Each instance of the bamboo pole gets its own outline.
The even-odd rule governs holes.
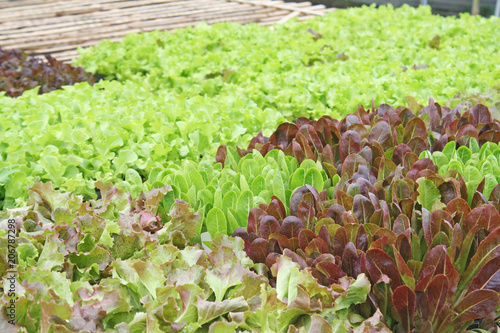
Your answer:
[[[480,0],[473,0],[472,3],[472,9],[471,14],[474,15],[479,15],[480,11]]]
[[[297,9],[292,6],[288,5],[275,4],[272,0],[268,1],[250,0],[225,0],[228,1],[233,1],[235,2],[251,4],[264,6],[276,8],[283,9],[291,11],[298,11],[302,13],[312,15],[322,16],[325,14],[324,13],[320,11],[316,11],[308,9]]]

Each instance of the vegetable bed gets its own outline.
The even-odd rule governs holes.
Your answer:
[[[175,31],[128,35],[121,43],[108,42],[83,50],[75,65],[106,80],[98,81],[81,69],[56,65],[48,71],[58,78],[67,70],[85,81],[47,93],[35,87],[16,98],[0,95],[0,210],[0,272],[4,287],[0,325],[1,329],[27,332],[466,332],[474,322],[478,329],[496,332],[500,302],[500,85],[500,20],[463,15],[459,18],[432,16],[429,8],[387,7],[340,10],[314,20],[288,22],[269,29],[253,24],[243,26],[229,23],[198,26]],[[33,87],[30,66],[43,66],[38,62],[10,58],[7,74],[23,89]]]

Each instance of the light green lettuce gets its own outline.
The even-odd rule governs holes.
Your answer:
[[[224,169],[218,164],[203,162],[197,164],[186,159],[180,166],[172,165],[166,169],[156,168],[152,170],[145,185],[147,190],[167,184],[172,186],[173,190],[172,195],[167,195],[163,204],[167,210],[173,202],[175,196],[189,203],[192,208],[200,213],[201,219],[198,232],[208,231],[212,237],[223,234],[231,234],[237,227],[247,227],[249,209],[256,207],[260,204],[268,204],[273,196],[277,196],[284,204],[288,212],[291,195],[295,189],[306,184],[314,186],[318,191],[327,190],[332,191],[339,177],[333,180],[327,176],[320,163],[305,159],[300,166],[296,159],[290,156],[285,156],[284,152],[279,150],[273,150],[264,157],[256,151],[241,158],[234,148],[228,147],[228,153]]]
[[[444,175],[450,170],[457,170],[462,176],[467,186],[469,204],[471,203],[473,196],[479,184],[484,180],[484,189],[482,193],[486,199],[489,199],[491,193],[494,187],[500,183],[500,148],[499,144],[488,142],[484,143],[480,149],[476,140],[472,137],[470,147],[462,146],[457,149],[455,147],[455,142],[449,142],[444,148],[442,152],[433,152],[432,154],[427,151],[421,153],[420,158],[429,157],[438,166],[439,174]]]
[[[58,188],[91,197],[96,197],[93,184],[96,180],[122,182],[121,186],[138,194],[143,182],[154,168],[166,169],[170,164],[186,159],[198,161],[201,157],[213,162],[215,153],[220,144],[246,144],[255,133],[265,128],[271,129],[284,120],[281,114],[257,108],[246,96],[234,96],[222,97],[216,100],[201,96],[186,97],[179,101],[170,91],[152,92],[135,83],[101,82],[92,87],[87,84],[80,84],[39,96],[31,91],[16,99],[0,97],[0,114],[2,118],[0,142],[0,209],[22,205],[27,197],[26,187],[32,184],[37,178],[42,181],[51,181]]]
[[[212,25],[200,24],[171,32],[163,31],[128,35],[118,43],[104,41],[94,47],[78,50],[82,56],[74,62],[90,71],[123,81],[132,80],[154,91],[169,90],[176,92],[181,98],[198,95],[216,99],[243,94],[248,97],[261,109],[269,108],[274,112],[293,113],[295,117],[303,116],[318,117],[324,114],[343,116],[354,111],[358,103],[368,106],[373,98],[376,104],[404,105],[404,97],[410,93],[419,101],[427,101],[430,96],[442,105],[460,93],[467,95],[485,93],[498,86],[500,79],[498,18],[486,18],[464,14],[458,18],[432,15],[430,7],[413,8],[407,5],[397,9],[390,6],[372,7],[336,10],[324,16],[304,21],[293,20],[275,26],[271,29],[254,24],[241,25],[233,23],[223,23]],[[497,95],[492,104],[500,101]],[[238,109],[228,103],[227,108]]]

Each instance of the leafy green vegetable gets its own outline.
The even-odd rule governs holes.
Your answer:
[[[447,156],[445,159],[438,151],[428,155],[439,168],[439,174],[445,176],[449,174],[448,170],[456,170],[460,172],[467,186],[469,204],[472,204],[477,190],[480,191],[485,200],[489,200],[494,188],[500,183],[500,147],[498,143],[486,142],[479,148],[462,146],[455,150],[455,142],[449,142],[445,147]],[[476,144],[475,140],[471,140],[471,146]],[[424,153],[419,156],[423,157]],[[481,184],[481,188],[477,188]]]
[[[86,202],[79,196],[54,190],[50,183],[35,183],[29,190],[28,206],[3,212],[0,235],[4,239],[9,228],[5,227],[7,218],[14,218],[18,242],[16,264],[16,309],[19,314],[10,329],[28,332],[53,331],[79,332],[87,330],[107,331],[117,329],[133,332],[193,332],[199,330],[210,331],[288,331],[289,326],[296,329],[313,329],[319,325],[331,330],[331,326],[350,330],[365,320],[353,319],[346,313],[365,300],[369,291],[369,282],[366,277],[346,278],[334,287],[335,292],[318,284],[309,272],[301,271],[295,263],[283,256],[283,265],[275,267],[275,276],[285,284],[274,288],[261,273],[263,267],[255,264],[247,257],[243,240],[222,235],[213,239],[210,253],[190,241],[199,221],[199,213],[193,213],[185,202],[177,200],[168,214],[169,222],[162,224],[159,216],[162,201],[173,189],[167,186],[144,193],[135,198],[108,183],[97,182],[95,186],[101,190],[101,199]],[[6,284],[10,276],[2,259],[0,265],[2,282]],[[5,316],[11,297],[6,294],[1,303],[1,315]],[[209,216],[223,216],[217,207],[209,212]],[[7,253],[7,241],[0,244],[1,253]],[[331,324],[320,316],[335,318]]]
[[[479,104],[463,112],[458,108],[451,109],[440,105],[430,98],[428,106],[417,110],[417,117],[406,107],[401,106],[394,108],[384,103],[375,109],[373,105],[370,111],[359,105],[356,112],[338,121],[326,116],[313,120],[303,117],[299,118],[293,123],[282,123],[268,139],[260,133],[252,139],[246,150],[238,149],[240,155],[248,154],[257,148],[263,155],[272,154],[277,150],[283,150],[286,155],[294,156],[300,164],[310,159],[319,161],[332,180],[338,172],[339,166],[347,161],[349,155],[359,155],[367,162],[371,162],[383,157],[383,170],[392,169],[388,165],[414,163],[420,153],[420,158],[430,158],[433,150],[440,162],[453,164],[450,160],[455,153],[453,147],[445,145],[454,140],[459,147],[456,153],[465,162],[480,153],[480,148],[486,142],[500,143],[500,122],[492,117],[489,109],[483,105]],[[300,182],[304,176],[310,184],[313,180],[320,191],[322,186],[318,185],[313,174],[304,175],[300,173],[292,176],[295,182]],[[224,165],[227,155],[227,148],[224,144],[218,150],[216,160]],[[409,107],[416,108],[414,100],[407,95]],[[347,164],[358,163],[356,158]],[[466,146],[473,148],[473,154]],[[460,167],[459,171],[466,172]],[[496,159],[492,160],[496,166]],[[381,166],[378,161],[376,167]],[[439,153],[444,149],[445,153]]]
[[[418,194],[417,200],[422,206],[424,208],[432,212],[432,211],[436,210],[434,204],[440,202],[441,198],[441,193],[431,180],[422,178],[416,179],[419,186],[418,189],[419,196]]]
[[[31,332],[50,331],[235,332],[242,331],[381,332],[423,330],[442,332],[463,332],[474,319],[491,316],[500,303],[499,291],[500,195],[500,122],[492,117],[498,110],[497,21],[465,15],[458,19],[433,16],[428,8],[389,7],[342,10],[307,22],[291,21],[272,30],[253,25],[240,26],[229,23],[129,36],[117,45],[108,41],[85,51],[79,61],[88,70],[118,80],[78,85],[40,96],[35,89],[16,99],[0,96],[1,129],[6,135],[0,141],[0,195],[2,214],[0,237],[7,238],[7,218],[15,218],[17,245],[18,297],[16,305],[20,314],[14,329]],[[426,108],[417,102],[432,95],[441,102],[453,98],[446,108],[430,99]],[[5,286],[8,267],[5,257],[0,258],[0,272]],[[383,100],[392,104],[406,102],[408,107],[374,106]],[[212,238],[201,247],[201,234],[206,231]],[[466,95],[467,105],[460,105],[460,91]],[[0,242],[1,253],[8,253],[7,242]],[[2,298],[2,317],[10,297]],[[247,150],[231,147],[249,143]],[[332,119],[356,110],[341,120]]]
[[[469,95],[488,91],[498,84],[497,42],[500,38],[495,18],[488,19],[467,15],[455,18],[432,15],[430,7],[413,8],[406,6],[396,9],[390,6],[342,9],[307,21],[290,20],[271,29],[254,24],[238,25],[230,22],[211,25],[201,24],[172,32],[159,31],[137,35],[131,33],[118,43],[104,41],[94,47],[79,50],[81,57],[74,62],[89,71],[122,81],[133,80],[153,90],[172,90],[181,96],[207,96],[211,99],[223,99],[227,96],[249,96],[259,109],[291,113],[296,117],[303,116],[319,117],[324,114],[343,117],[359,103],[367,105],[374,99],[376,103],[402,104],[410,91],[419,102],[432,96],[442,104],[462,93]],[[439,49],[428,46],[435,36],[440,36]],[[231,131],[237,133],[243,130],[236,125]],[[497,96],[490,106],[500,101]],[[237,110],[236,106],[226,104],[230,108]]]
[[[269,204],[250,209],[247,229],[239,228],[232,234],[245,240],[245,251],[254,262],[265,264],[272,272],[267,277],[276,283],[280,299],[297,299],[297,278],[303,270],[311,273],[320,284],[326,287],[339,283],[346,277],[359,278],[366,274],[372,285],[369,294],[370,304],[364,303],[364,293],[345,296],[362,304],[356,315],[362,315],[362,320],[380,313],[388,327],[394,331],[410,332],[417,327],[434,327],[436,331],[452,332],[465,330],[475,319],[490,316],[500,304],[498,276],[500,269],[499,245],[500,229],[500,186],[493,188],[490,201],[485,200],[483,194],[484,184],[465,183],[456,170],[448,170],[444,178],[437,173],[437,168],[428,157],[418,160],[410,148],[406,149],[406,155],[396,164],[381,154],[375,159],[362,157],[359,147],[349,155],[339,158],[340,180],[333,189],[333,200],[309,185],[297,188],[290,198],[290,213],[286,214],[282,203],[274,196]],[[471,139],[471,158],[461,149],[468,163],[494,143],[485,143],[481,147]],[[341,297],[333,308],[335,315],[331,319],[342,318],[344,309]],[[374,139],[371,146],[365,145],[363,156],[374,156],[378,148]],[[476,188],[471,206],[462,198],[468,195],[468,186]],[[282,266],[291,267],[280,275],[272,271]],[[453,159],[455,154],[448,146],[444,151]],[[344,147],[353,147],[356,143],[344,142]],[[353,294],[356,289],[352,283],[351,288]]]
[[[206,219],[206,223],[208,231],[212,236],[216,236],[228,233],[227,232],[227,223],[225,215],[221,209],[214,207],[208,213]]]
[[[33,183],[37,177],[43,181],[52,181],[57,188],[84,195],[88,198],[97,198],[93,183],[98,180],[111,181],[137,196],[144,189],[143,182],[151,175],[156,175],[153,179],[161,179],[171,172],[168,168],[179,168],[181,159],[199,160],[201,154],[208,154],[206,160],[212,160],[218,146],[224,143],[238,144],[250,140],[250,134],[233,133],[232,128],[238,123],[252,133],[267,126],[271,127],[284,120],[282,115],[259,109],[247,99],[229,97],[210,101],[201,96],[193,96],[180,103],[170,91],[150,92],[145,88],[131,82],[124,83],[101,81],[92,87],[82,83],[39,96],[32,92],[27,92],[16,99],[0,97],[0,108],[3,135],[0,139],[0,209],[23,205],[27,198],[26,187]],[[194,194],[206,185],[201,172],[197,171],[197,164],[184,166],[189,168],[182,177],[171,183],[187,195],[191,185],[186,188],[188,182],[195,185]],[[239,109],[239,115],[233,110],[223,106],[228,103]]]
[[[148,189],[152,189],[154,184],[171,184],[179,189],[179,197],[184,199],[194,209],[199,211],[205,206],[205,214],[201,213],[202,220],[199,232],[207,231],[211,234],[212,238],[222,233],[232,234],[237,227],[247,227],[248,215],[251,209],[270,200],[272,195],[276,196],[283,202],[287,202],[293,190],[306,184],[315,185],[319,188],[331,189],[332,183],[321,165],[309,160],[304,161],[300,166],[294,158],[277,150],[264,158],[256,151],[241,158],[234,148],[226,147],[227,156],[231,156],[231,163],[227,163],[222,170],[219,164],[211,165],[206,161],[202,161],[197,165],[193,162],[187,160],[182,163],[180,169],[172,165],[167,168],[168,173],[152,173],[144,185]],[[290,209],[286,203],[285,210]],[[250,186],[247,179],[252,181]]]

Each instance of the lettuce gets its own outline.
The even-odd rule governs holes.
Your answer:
[[[27,197],[26,187],[33,183],[37,178],[42,181],[52,181],[55,187],[85,195],[87,199],[97,197],[93,184],[96,180],[113,181],[121,187],[137,195],[148,175],[155,168],[166,169],[170,165],[185,159],[197,161],[206,154],[205,159],[213,159],[219,144],[238,144],[250,139],[250,135],[241,131],[252,133],[274,125],[285,120],[282,115],[259,109],[245,96],[213,100],[200,96],[189,97],[183,101],[175,100],[169,91],[154,93],[136,84],[101,81],[92,87],[85,83],[68,86],[61,90],[38,96],[35,91],[27,92],[16,99],[0,97],[0,113],[3,119],[1,128],[4,135],[0,139],[0,209],[23,205]],[[238,112],[226,107],[228,102],[236,108]]]
[[[102,194],[99,200],[84,201],[81,196],[54,190],[51,184],[38,182],[29,188],[28,206],[4,212],[0,225],[5,232],[8,217],[15,220],[18,240],[16,266],[17,273],[16,290],[16,325],[9,328],[24,332],[57,331],[73,332],[122,330],[132,332],[152,331],[156,332],[235,331],[286,332],[290,329],[313,329],[319,325],[331,331],[333,326],[345,331],[359,325],[359,318],[353,319],[348,313],[366,300],[371,285],[366,277],[346,278],[329,289],[319,285],[309,272],[293,269],[293,282],[273,287],[262,273],[263,267],[255,264],[247,257],[243,240],[225,235],[215,238],[212,243],[213,249],[209,254],[198,245],[191,242],[200,218],[185,202],[177,199],[168,214],[169,222],[162,224],[159,214],[162,199],[174,190],[167,186],[134,197],[108,183],[96,182]],[[274,276],[288,282],[288,268],[297,265],[283,257],[283,265],[275,268]],[[5,323],[6,306],[12,298],[5,292],[0,301],[0,315]],[[0,271],[3,282],[7,283],[7,265],[0,259]],[[1,253],[7,253],[7,242],[0,243]],[[335,320],[327,322],[320,317],[327,317]],[[375,323],[384,326],[378,317]],[[368,318],[367,326],[375,319]]]
[[[191,161],[185,160],[180,167],[172,166],[165,170],[157,169],[152,170],[144,186],[149,189],[167,184],[171,185],[175,196],[184,200],[200,213],[202,218],[197,229],[199,233],[208,231],[212,238],[224,234],[231,234],[239,227],[246,227],[249,213],[251,209],[267,202],[276,196],[283,202],[289,202],[292,193],[295,189],[308,184],[324,190],[330,189],[336,184],[328,176],[320,164],[307,159],[299,165],[296,159],[290,156],[286,156],[282,151],[275,150],[264,157],[256,151],[241,158],[235,149],[228,147],[226,151],[227,162],[222,170],[221,164],[212,164],[201,161],[198,165]],[[173,202],[173,198],[169,198],[164,204],[167,210]],[[283,208],[289,210],[288,203]]]
[[[261,109],[269,108],[274,112],[292,113],[294,117],[304,116],[317,117],[326,114],[343,117],[359,103],[366,105],[374,99],[376,103],[402,104],[406,94],[410,93],[420,102],[432,96],[442,104],[452,98],[456,104],[457,92],[464,96],[485,93],[498,86],[500,68],[497,59],[499,34],[497,18],[484,19],[478,16],[463,15],[458,18],[432,15],[430,7],[413,8],[407,5],[395,10],[392,6],[340,9],[324,16],[301,22],[292,20],[269,29],[256,24],[240,25],[232,23],[202,24],[171,32],[161,31],[140,34],[130,34],[118,43],[104,41],[94,47],[79,50],[81,57],[74,62],[89,71],[122,81],[132,80],[155,91],[172,90],[182,96],[208,96],[215,99],[223,99],[227,96],[238,96],[240,92],[247,96]],[[497,95],[490,106],[500,101]],[[238,109],[227,103],[228,108]]]
[[[470,147],[462,146],[455,150],[455,142],[449,142],[445,147],[442,152],[434,152],[431,154],[423,151],[420,157],[429,156],[438,167],[439,174],[445,176],[452,170],[456,170],[460,172],[467,186],[467,191],[469,204],[472,204],[477,192],[481,193],[481,197],[486,201],[496,199],[491,196],[494,189],[500,182],[500,147],[498,143],[488,142],[484,143],[479,150],[476,139],[471,139]]]

